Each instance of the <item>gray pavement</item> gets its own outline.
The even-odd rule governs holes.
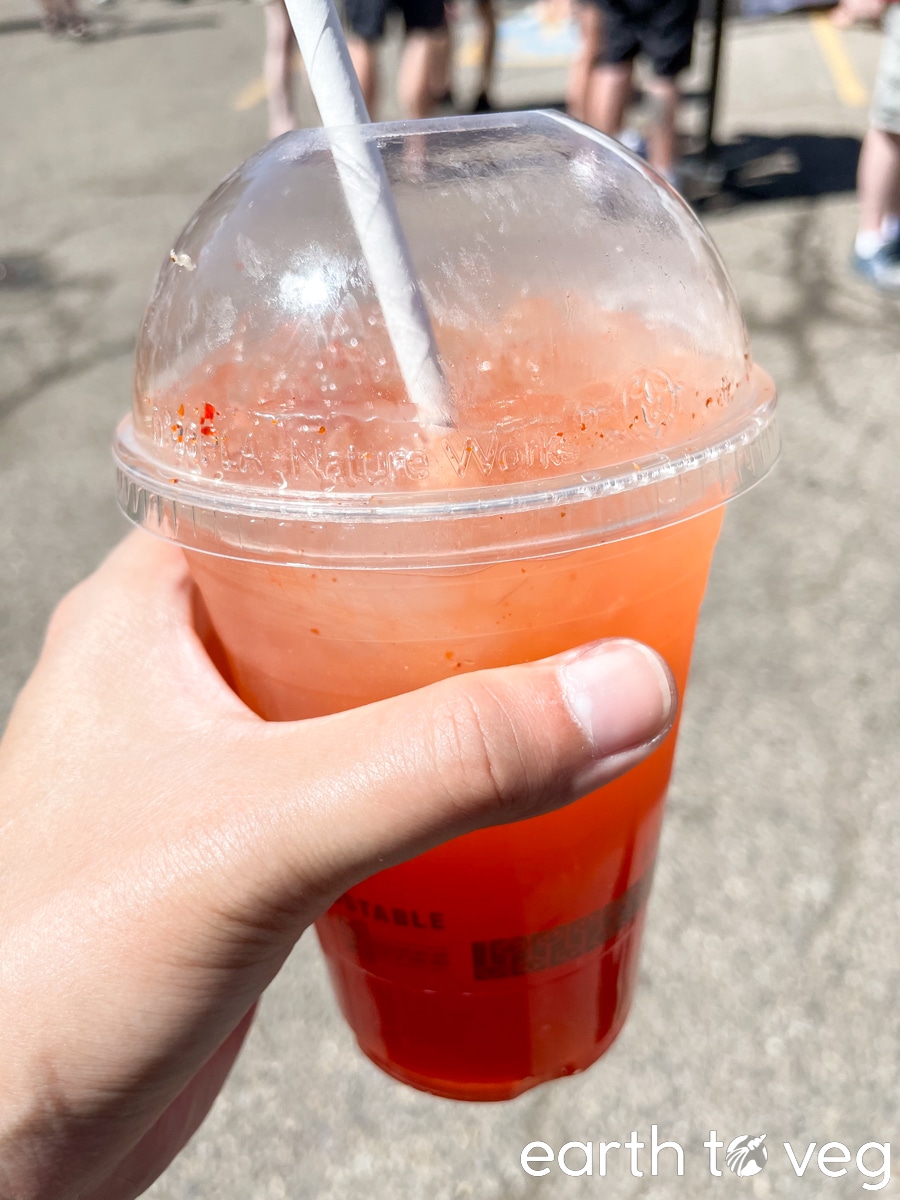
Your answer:
[[[857,1197],[866,1180],[851,1160],[843,1177],[826,1179],[814,1161],[798,1179],[781,1144],[789,1140],[801,1159],[809,1142],[895,1142],[894,1176],[879,1194],[900,1196],[900,961],[896,932],[900,918],[900,820],[895,799],[900,771],[900,527],[899,308],[850,279],[846,262],[854,229],[853,152],[866,120],[852,81],[870,82],[879,50],[877,35],[858,31],[840,38],[837,61],[806,16],[732,30],[720,134],[732,144],[735,190],[707,207],[706,218],[737,284],[757,355],[781,385],[784,455],[772,479],[734,505],[725,526],[701,623],[634,1011],[618,1043],[593,1070],[497,1106],[460,1105],[419,1094],[387,1079],[358,1054],[332,1003],[314,938],[305,938],[268,994],[240,1062],[205,1127],[150,1194],[156,1200],[370,1197],[374,1200],[520,1200],[531,1196],[715,1197],[737,1188],[758,1197]],[[253,104],[261,37],[261,12],[235,0],[179,6],[136,0],[99,12],[110,36],[87,47],[48,40],[23,0],[0,2],[0,112],[5,123],[0,255],[15,271],[0,286],[0,717],[7,712],[37,653],[51,606],[125,531],[115,508],[108,445],[113,424],[129,403],[132,341],[157,265],[197,203],[264,138],[263,108]],[[683,1179],[664,1153],[658,1176],[632,1177],[624,1159],[612,1160],[608,1178],[527,1177],[518,1162],[527,1141],[648,1139],[651,1124],[686,1148]],[[724,1139],[766,1132],[769,1165],[751,1180],[711,1177],[702,1143],[713,1128]],[[502,71],[497,96],[508,105],[559,99],[563,69],[510,64]]]

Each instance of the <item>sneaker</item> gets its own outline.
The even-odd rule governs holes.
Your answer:
[[[620,133],[617,140],[629,151],[639,157],[643,158],[647,158],[647,144],[645,139],[637,129],[631,128],[625,128]]]
[[[851,261],[852,270],[876,289],[885,293],[900,295],[900,240],[882,246],[873,256],[863,257],[854,251]]]
[[[676,166],[670,170],[660,171],[659,174],[669,185],[674,190],[680,194],[683,192],[684,178],[680,167]]]

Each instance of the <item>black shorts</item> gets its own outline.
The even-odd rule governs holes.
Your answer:
[[[601,31],[601,50],[597,58],[597,65],[631,62],[640,52],[648,57],[658,77],[673,78],[690,65],[692,51],[694,27],[700,0],[590,0],[600,9],[603,16],[603,27]]]
[[[402,12],[407,32],[419,30],[431,31],[443,28],[445,24],[444,0],[345,0],[345,12],[347,24],[351,33],[366,42],[377,42],[384,36],[386,16],[392,7]]]

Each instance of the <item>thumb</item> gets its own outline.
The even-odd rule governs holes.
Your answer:
[[[267,725],[265,750],[266,770],[282,771],[292,763],[292,778],[268,779],[269,795],[275,798],[277,853],[268,859],[270,884],[273,859],[282,862],[292,880],[332,897],[371,874],[473,829],[532,817],[564,805],[600,787],[644,759],[670,730],[677,706],[675,682],[662,659],[649,648],[627,639],[592,644],[536,663],[457,676],[412,693],[325,718],[288,725]],[[302,762],[302,785],[297,785],[296,764]]]

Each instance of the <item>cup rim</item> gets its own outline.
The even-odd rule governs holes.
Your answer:
[[[513,484],[451,490],[382,493],[263,490],[188,474],[177,478],[166,474],[172,467],[154,463],[142,453],[131,414],[119,424],[113,446],[120,506],[131,522],[182,546],[226,557],[300,565],[335,565],[389,568],[469,565],[513,558],[540,557],[668,526],[718,507],[753,487],[774,465],[780,449],[774,384],[764,370],[753,368],[759,383],[759,402],[751,410],[741,409],[711,443],[684,444],[674,452],[658,453],[578,473]]]

